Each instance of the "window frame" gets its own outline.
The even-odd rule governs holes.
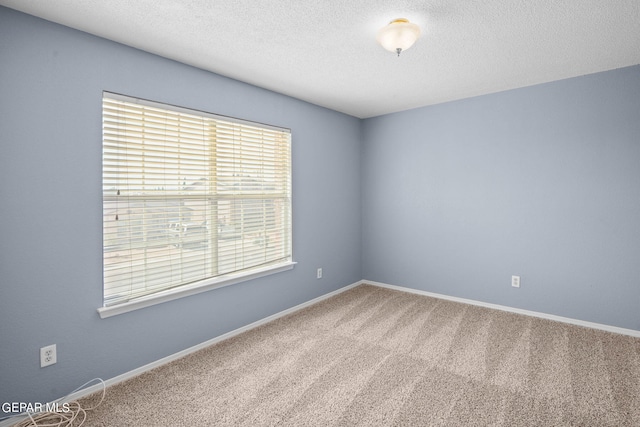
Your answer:
[[[141,105],[141,108],[150,107],[178,114],[194,115],[203,118],[203,123],[207,120],[217,123],[254,127],[267,131],[286,133],[286,170],[288,205],[284,212],[286,222],[277,229],[284,233],[286,240],[282,247],[287,256],[273,259],[263,266],[259,265],[228,272],[217,273],[191,282],[186,282],[157,290],[142,296],[134,296],[127,300],[107,305],[106,257],[107,251],[107,222],[106,218],[107,202],[112,195],[107,194],[105,172],[107,157],[104,153],[108,138],[105,133],[104,123],[102,140],[103,154],[102,164],[103,194],[103,306],[97,309],[100,317],[105,318],[176,299],[293,269],[296,263],[293,259],[292,189],[291,140],[291,133],[289,129],[229,117],[129,96],[104,91],[102,96],[103,104],[102,112],[103,124],[105,119],[105,99]],[[221,240],[207,240],[215,246],[206,258],[218,257],[218,246]],[[217,229],[219,225],[217,217],[212,215],[210,228]],[[205,163],[215,158],[217,171],[220,155],[211,155]],[[209,192],[203,196],[207,201],[211,197],[216,200],[216,207],[219,200]],[[269,214],[262,212],[262,221],[269,221]],[[246,204],[249,199],[238,197],[240,204]],[[220,191],[215,185],[211,185],[215,195]],[[165,196],[165,200],[174,200],[177,196]],[[144,200],[152,199],[157,196],[147,195]],[[217,232],[212,232],[211,238],[217,239]],[[219,144],[210,140],[213,145]],[[217,260],[215,264],[223,261]],[[135,244],[130,241],[130,246]],[[203,141],[205,145],[210,143]]]

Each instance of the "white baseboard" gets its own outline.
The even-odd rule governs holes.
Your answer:
[[[441,299],[494,309],[519,314],[546,319],[589,328],[635,337],[640,337],[640,331],[636,330],[601,324],[575,319],[549,314],[532,311],[494,304],[468,299],[439,294],[410,288],[383,283],[366,280],[362,280],[360,283],[421,295]]]
[[[173,361],[227,339],[235,336],[282,317],[300,310],[334,296],[353,288],[363,283],[359,281],[306,302],[277,313],[204,342],[132,370],[105,381],[88,387],[70,394],[58,400],[58,403],[72,402],[93,393],[101,391],[103,387],[108,387],[132,378],[157,367],[167,364]],[[27,417],[25,414],[7,419],[0,422],[0,427],[6,427],[18,422]]]

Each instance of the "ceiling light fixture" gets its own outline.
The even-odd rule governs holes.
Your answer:
[[[395,53],[399,56],[401,52],[410,48],[416,41],[420,34],[420,28],[415,24],[409,22],[409,20],[403,18],[399,18],[392,21],[386,26],[379,30],[377,36],[377,40],[380,45],[387,50]]]

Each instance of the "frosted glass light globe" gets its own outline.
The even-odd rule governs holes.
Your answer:
[[[387,50],[398,54],[398,57],[401,52],[410,48],[416,41],[420,34],[420,29],[416,24],[410,23],[407,19],[401,18],[392,21],[386,26],[379,30],[377,36],[377,40],[380,45]]]

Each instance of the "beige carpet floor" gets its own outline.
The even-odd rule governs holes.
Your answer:
[[[85,425],[92,426],[419,426],[640,426],[640,339],[366,285],[362,285],[317,304],[163,366],[107,389],[105,402],[89,414]],[[80,403],[90,405],[97,396],[91,396]]]

